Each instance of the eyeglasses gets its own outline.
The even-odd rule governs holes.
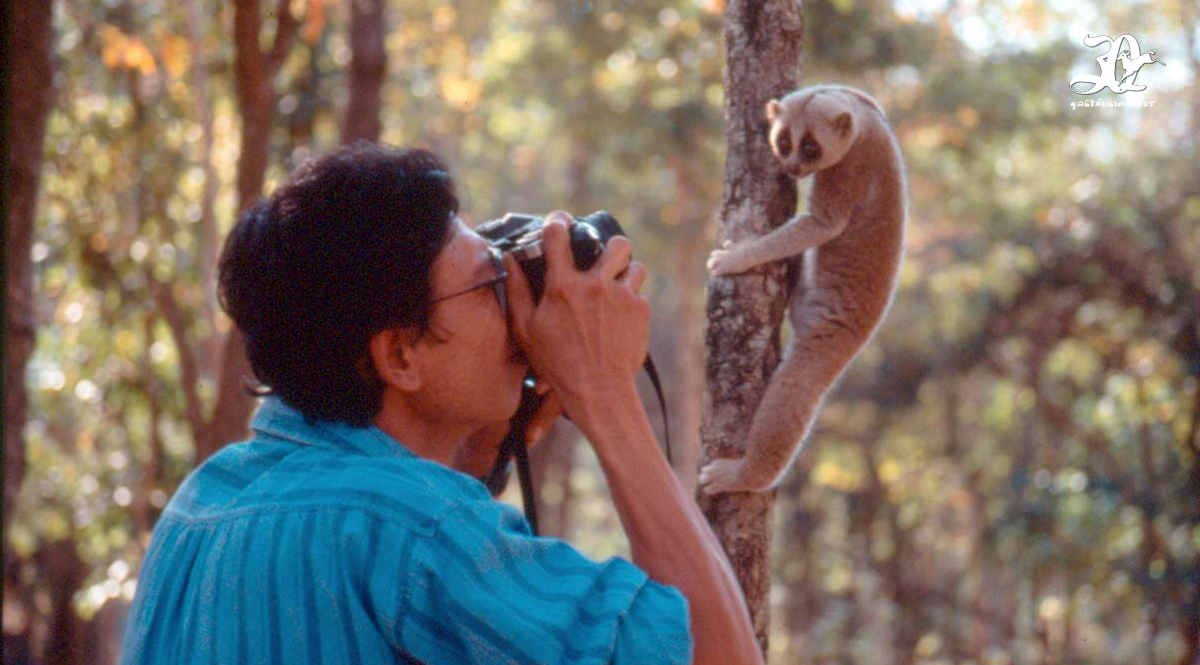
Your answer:
[[[489,259],[497,273],[496,277],[458,292],[437,298],[430,302],[434,304],[485,288],[491,287],[500,305],[502,312],[507,320],[509,315],[506,285],[507,271],[504,269],[500,251],[494,247],[489,249]]]

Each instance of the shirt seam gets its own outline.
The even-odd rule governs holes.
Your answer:
[[[307,506],[269,507],[260,506],[243,508],[211,517],[192,517],[173,511],[164,512],[161,519],[187,526],[207,527],[227,522],[235,521],[247,516],[313,512],[329,510],[361,513],[393,526],[398,526],[408,531],[425,536],[435,533],[439,528],[438,524],[450,513],[467,502],[457,501],[450,507],[414,526],[409,520],[388,514],[378,507],[368,504],[322,504]]]

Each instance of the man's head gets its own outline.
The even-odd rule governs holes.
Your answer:
[[[380,410],[385,385],[368,349],[371,339],[383,331],[403,329],[420,336],[429,331],[436,295],[431,277],[435,260],[456,234],[455,214],[459,206],[453,182],[444,164],[432,153],[361,144],[339,149],[300,167],[270,198],[248,209],[228,236],[220,262],[220,294],[222,304],[244,335],[248,358],[258,379],[280,398],[309,417],[366,426]]]

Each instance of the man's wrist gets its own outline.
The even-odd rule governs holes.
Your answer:
[[[632,409],[640,408],[640,400],[633,377],[621,380],[599,381],[584,386],[577,390],[567,390],[559,392],[565,412],[582,432],[588,435],[590,431],[602,431],[608,429],[619,415]]]

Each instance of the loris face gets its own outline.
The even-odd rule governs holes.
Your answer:
[[[799,179],[838,163],[853,144],[857,136],[856,122],[850,106],[838,93],[818,91],[802,91],[786,96],[781,101],[772,100],[767,104],[766,111],[771,124],[769,139],[773,151],[784,170],[793,177]]]

